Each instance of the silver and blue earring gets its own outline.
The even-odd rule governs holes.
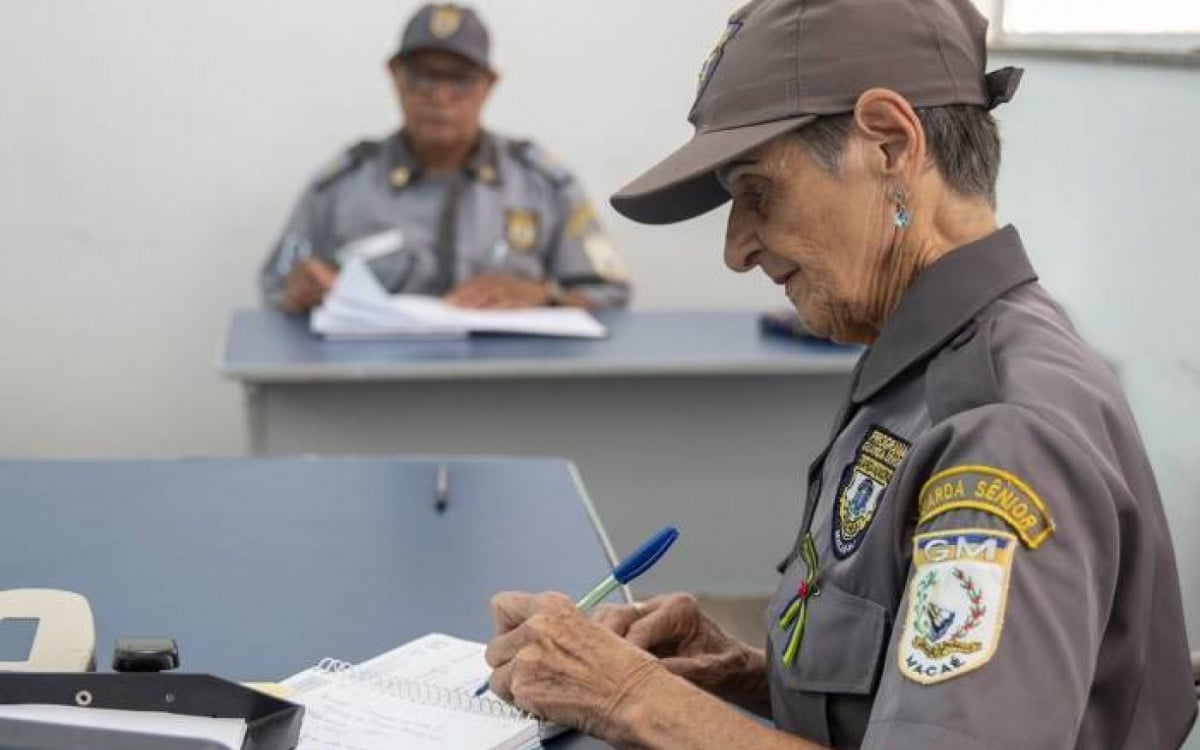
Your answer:
[[[911,223],[911,215],[905,203],[905,194],[903,190],[896,188],[893,192],[892,198],[896,203],[896,209],[893,218],[894,225],[899,229],[903,230]]]

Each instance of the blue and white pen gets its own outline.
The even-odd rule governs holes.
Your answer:
[[[585,613],[602,601],[619,586],[629,583],[653,566],[669,549],[679,535],[679,531],[673,526],[663,528],[617,565],[610,574],[577,602],[575,607]],[[477,697],[483,695],[489,688],[490,681],[486,681],[473,693]]]

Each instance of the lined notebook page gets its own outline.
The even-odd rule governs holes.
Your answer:
[[[521,750],[539,747],[538,723],[534,719],[494,714],[491,701],[472,699],[470,693],[490,672],[483,658],[484,645],[433,633],[341,672],[324,668],[309,669],[284,681],[294,692],[292,699],[306,706],[299,749],[376,750],[403,748],[414,750]]]

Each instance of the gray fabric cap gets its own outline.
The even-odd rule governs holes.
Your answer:
[[[460,56],[487,70],[492,70],[489,59],[490,43],[488,31],[477,14],[472,8],[449,3],[426,4],[419,9],[410,20],[403,31],[400,47],[395,56],[399,58],[412,53],[429,50],[449,52]]]
[[[1010,67],[985,75],[987,21],[969,0],[753,0],[734,13],[721,39],[702,67],[697,97],[688,118],[695,128],[694,138],[612,196],[611,203],[618,212],[640,223],[663,224],[689,219],[723,204],[729,198],[714,176],[716,168],[787,131],[800,128],[820,116],[852,112],[859,95],[872,87],[884,87],[902,94],[915,108],[968,103],[991,108],[1012,98],[1023,71]]]

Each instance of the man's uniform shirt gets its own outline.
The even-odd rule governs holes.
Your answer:
[[[353,147],[308,186],[261,273],[262,293],[269,304],[279,304],[287,275],[302,257],[316,257],[338,268],[356,256],[365,260],[388,291],[441,296],[469,278],[486,273],[501,273],[535,281],[556,280],[564,289],[583,293],[596,307],[624,307],[630,295],[628,273],[575,178],[532,144],[485,132],[465,171],[450,175],[425,175],[398,133],[380,142],[365,142]]]
[[[1144,750],[1179,747],[1197,712],[1176,565],[1158,490],[1127,403],[1108,368],[1079,338],[1064,313],[1037,282],[1015,230],[1008,226],[939,260],[919,276],[856,369],[850,393],[826,451],[812,464],[801,532],[767,612],[769,675],[774,720],[779,727],[829,747],[889,750],[1036,748],[1040,750]]]

